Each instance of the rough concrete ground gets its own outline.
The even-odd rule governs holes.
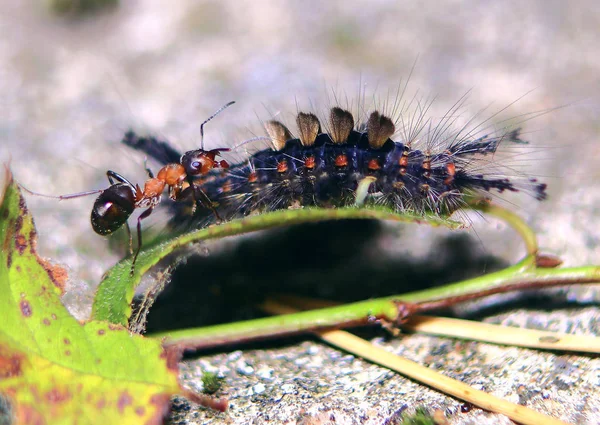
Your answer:
[[[293,114],[296,102],[326,104],[326,87],[335,86],[352,97],[360,79],[383,93],[408,75],[418,56],[409,87],[436,96],[437,113],[447,110],[461,95],[472,89],[464,114],[474,113],[490,105],[493,112],[527,94],[507,111],[508,117],[541,110],[550,112],[523,124],[535,150],[514,161],[549,184],[550,200],[539,204],[522,197],[510,198],[515,207],[535,228],[545,251],[560,255],[568,266],[599,262],[600,232],[596,223],[600,201],[597,140],[600,105],[599,7],[595,1],[557,2],[429,2],[425,5],[393,2],[185,1],[170,6],[158,1],[130,1],[110,13],[79,20],[54,17],[39,4],[13,1],[2,2],[0,17],[0,160],[9,160],[19,181],[38,192],[61,194],[105,187],[105,169],[116,170],[137,182],[145,179],[141,157],[118,145],[122,133],[130,127],[168,137],[183,150],[198,145],[198,124],[219,106],[232,99],[239,103],[208,128],[213,147],[247,138],[266,111]],[[216,369],[226,377],[226,389],[234,405],[227,417],[202,411],[179,400],[173,423],[305,423],[318,412],[333,413],[337,423],[385,423],[403,406],[425,405],[457,412],[461,403],[307,338],[282,345],[199,356],[184,361],[181,372],[196,386],[200,368]],[[377,342],[495,394],[578,424],[599,422],[600,361],[595,357],[498,347],[416,335]],[[90,198],[64,202],[28,197],[40,234],[40,252],[68,266],[74,277],[69,303],[85,312],[86,295],[104,271],[121,257],[89,229]],[[471,305],[466,313],[480,319],[598,336],[597,289],[571,289],[525,302],[500,304],[498,312]],[[518,258],[517,239],[500,224],[477,219],[472,245],[509,261]],[[407,250],[426,252],[439,233],[421,228],[408,230],[402,239],[391,229],[377,242],[377,250],[401,261]],[[509,423],[506,419],[477,410],[451,415],[452,424]]]

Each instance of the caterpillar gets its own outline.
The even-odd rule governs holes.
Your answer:
[[[334,105],[324,121],[311,112],[299,112],[296,117],[297,137],[279,120],[264,121],[266,136],[252,139],[266,139],[272,144],[270,148],[258,151],[244,160],[224,168],[210,170],[196,178],[175,203],[170,203],[173,214],[171,226],[202,227],[221,217],[226,220],[254,213],[290,208],[311,207],[343,207],[355,204],[358,185],[366,178],[370,178],[366,203],[385,206],[401,213],[448,215],[463,207],[468,196],[484,195],[494,192],[524,192],[539,200],[545,200],[547,185],[534,178],[510,178],[508,169],[494,163],[493,156],[502,144],[523,145],[528,143],[520,138],[520,128],[474,137],[472,129],[450,130],[454,119],[450,113],[435,124],[420,115],[406,124],[401,117],[395,120],[377,110],[372,111],[364,122],[357,122],[350,111]],[[121,142],[163,163],[178,162],[181,155],[166,142],[152,137],[140,137],[130,131]],[[393,140],[396,134],[404,134],[404,138]],[[197,200],[208,198],[212,205]]]

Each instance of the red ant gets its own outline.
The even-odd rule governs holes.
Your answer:
[[[110,185],[107,189],[90,191],[58,196],[50,196],[33,192],[22,186],[24,190],[34,195],[49,197],[57,199],[71,199],[100,193],[94,203],[91,214],[91,222],[93,230],[100,235],[108,235],[122,227],[137,208],[147,208],[137,219],[137,228],[138,244],[132,261],[131,274],[133,274],[136,261],[142,245],[141,221],[150,216],[154,208],[160,204],[164,188],[169,187],[169,199],[179,201],[185,181],[191,187],[195,207],[198,200],[195,196],[199,195],[203,198],[201,201],[210,207],[219,221],[220,219],[209,198],[200,188],[193,185],[193,177],[203,175],[207,173],[214,168],[228,168],[229,164],[224,160],[217,161],[215,157],[230,149],[224,148],[215,149],[208,151],[204,150],[204,125],[214,118],[223,110],[235,103],[232,101],[223,106],[201,124],[200,128],[201,138],[201,148],[183,154],[179,163],[170,163],[162,167],[155,177],[150,169],[146,167],[149,177],[144,184],[143,190],[139,185],[135,185],[119,174],[110,170],[106,172]]]

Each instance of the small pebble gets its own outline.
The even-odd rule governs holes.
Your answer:
[[[273,368],[263,367],[257,371],[256,374],[259,377],[264,380],[273,380]]]
[[[254,368],[243,361],[240,361],[236,366],[236,371],[240,374],[245,376],[249,376],[253,374],[254,372]]]
[[[282,392],[286,394],[292,394],[296,392],[294,384],[285,384],[281,386],[281,388]]]
[[[260,383],[258,384],[256,384],[252,389],[254,393],[255,394],[259,394],[265,391],[266,388],[264,384]]]

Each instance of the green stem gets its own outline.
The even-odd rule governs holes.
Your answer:
[[[534,232],[521,217],[506,209],[493,204],[475,201],[470,204],[471,208],[485,213],[488,215],[494,216],[504,221],[512,227],[521,237],[525,243],[526,249],[528,255],[533,255],[537,254],[538,248],[537,239]]]
[[[526,264],[520,263],[507,269],[481,277],[438,288],[333,307],[291,314],[207,327],[172,331],[150,335],[156,338],[165,338],[166,345],[176,345],[186,349],[200,349],[259,339],[263,339],[309,331],[353,326],[374,323],[373,318],[392,321],[400,320],[397,302],[426,303],[434,299],[440,300],[461,297],[465,299],[494,292],[498,293],[516,289],[600,282],[600,266],[594,266],[560,269],[535,269],[527,272],[531,259]]]

